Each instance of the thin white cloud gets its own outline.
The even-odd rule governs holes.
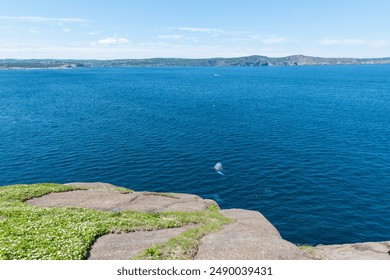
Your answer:
[[[63,18],[47,17],[27,16],[8,16],[0,15],[0,20],[18,21],[21,22],[31,22],[42,23],[46,22],[61,23],[85,23],[89,21],[84,19],[78,18]]]
[[[379,48],[383,47],[390,46],[390,40],[371,40],[355,39],[351,38],[353,39],[324,39],[320,41],[320,44],[327,46],[364,46],[372,48]]]
[[[368,43],[361,39],[324,39],[319,42],[323,45],[364,45]]]
[[[101,39],[94,43],[91,44],[94,45],[104,45],[108,46],[109,45],[113,45],[124,44],[129,42],[129,40],[123,37],[106,37],[108,38]]]
[[[92,35],[93,36],[98,35],[102,32],[100,31],[92,31],[88,33],[88,35]]]
[[[229,35],[228,39],[231,41],[248,42],[252,42],[259,39],[260,37],[260,36],[251,32],[244,31],[238,32],[233,31],[231,32],[226,32],[225,34]]]
[[[37,34],[43,33],[45,31],[42,29],[30,28],[29,31],[30,33]]]
[[[219,29],[206,28],[188,27],[178,27],[174,29],[176,29],[182,31],[198,32],[202,33],[206,33],[219,34],[224,33],[224,31]]]
[[[265,44],[276,44],[283,43],[287,41],[287,38],[277,36],[273,35],[274,36],[271,36],[267,38],[260,40]]]
[[[184,38],[184,36],[182,35],[173,34],[170,34],[166,35],[158,35],[157,38],[160,39],[171,39],[176,40]]]
[[[30,58],[95,59],[114,59],[164,57],[198,58],[217,57],[236,57],[257,54],[275,57],[280,57],[290,55],[296,53],[303,53],[306,55],[330,57],[389,57],[388,47],[372,49],[374,48],[346,48],[349,50],[343,50],[343,48],[336,48],[336,51],[331,48],[327,48],[314,50],[309,48],[303,49],[301,47],[291,48],[285,48],[283,44],[278,45],[250,46],[233,46],[222,43],[213,45],[207,44],[189,44],[173,43],[169,41],[160,40],[155,42],[111,45],[98,45],[97,42],[89,44],[86,42],[78,44],[75,43],[49,46],[45,44],[41,44],[30,42],[25,45],[16,45],[0,43],[0,59],[7,58]]]
[[[390,46],[390,40],[375,40],[370,42],[371,47],[376,48],[387,46]]]
[[[174,30],[182,31],[186,31],[196,33],[202,33],[212,37],[219,37],[219,38],[223,37],[231,41],[244,41],[248,42],[258,40],[260,39],[263,43],[268,44],[272,44],[281,43],[287,41],[287,39],[282,37],[274,36],[269,37],[262,40],[259,35],[250,31],[225,30],[219,29],[209,28],[187,27],[175,27]]]
[[[72,30],[69,28],[62,28],[62,31],[65,32],[69,32]]]
[[[0,59],[5,58],[48,58],[79,59],[113,59],[167,57],[197,58],[214,57],[230,57],[248,55],[254,53],[254,49],[249,50],[245,49],[220,45],[215,45],[173,44],[162,41],[156,42],[132,44],[113,45],[109,47],[97,44],[93,45],[85,43],[84,45],[69,45],[59,46],[31,45],[20,46],[12,45],[0,45]]]

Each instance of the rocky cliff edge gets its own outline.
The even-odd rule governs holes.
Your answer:
[[[201,238],[193,259],[204,260],[212,259],[217,260],[285,260],[336,259],[365,259],[390,260],[390,242],[373,242],[337,245],[301,246],[299,247],[292,243],[283,239],[275,227],[259,212],[240,209],[218,210],[225,216],[231,218],[234,222],[222,226],[218,231],[207,234]],[[30,204],[41,207],[53,207],[70,206],[88,208],[104,211],[116,211],[131,210],[145,212],[182,211],[184,212],[205,210],[210,205],[218,206],[214,201],[202,198],[196,195],[188,194],[164,194],[145,192],[138,192],[124,193],[109,191],[116,186],[104,183],[68,183],[73,186],[94,187],[90,189],[53,193],[26,201]],[[149,231],[141,231],[126,233],[105,235],[97,239],[91,248],[89,254],[89,259],[129,259],[134,257],[151,246],[165,242],[187,230],[191,225],[182,227]]]

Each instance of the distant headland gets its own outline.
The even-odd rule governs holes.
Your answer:
[[[390,57],[384,58],[329,58],[300,55],[295,55],[283,57],[271,57],[256,55],[231,58],[201,58],[197,59],[183,58],[160,58],[138,59],[93,60],[53,59],[0,59],[0,69],[55,69],[78,68],[124,67],[210,67],[215,66],[238,67],[282,66],[320,65],[355,65],[378,64],[390,64]]]

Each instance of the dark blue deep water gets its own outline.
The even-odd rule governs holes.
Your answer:
[[[222,208],[246,208],[260,211],[275,225],[285,239],[296,243],[321,244],[390,240],[390,65],[380,66],[274,67],[248,68],[142,68],[55,70],[12,70],[0,71],[0,185],[41,182],[103,181],[137,190],[193,193],[216,200]],[[223,162],[225,176],[218,175],[212,168],[217,161]]]

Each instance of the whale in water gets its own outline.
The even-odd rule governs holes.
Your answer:
[[[224,176],[226,175],[222,172],[223,168],[222,164],[221,162],[217,162],[214,166],[214,170],[219,174]]]

